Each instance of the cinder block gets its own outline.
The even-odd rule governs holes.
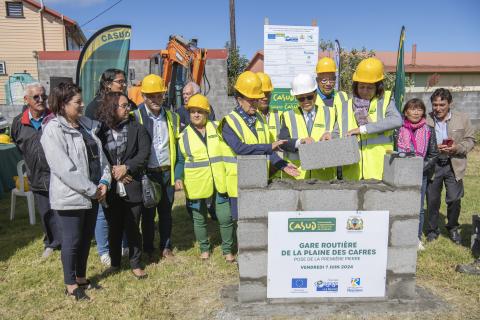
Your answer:
[[[308,144],[301,144],[299,147],[299,151],[300,161],[302,169],[308,170],[325,168],[353,164],[359,162],[360,156],[357,138],[353,136],[348,138],[335,139]]]
[[[419,219],[408,219],[410,220],[397,221],[393,221],[390,232],[390,245],[395,247],[402,246],[414,246],[418,244],[418,237]]]
[[[316,210],[358,210],[358,190],[342,190],[320,189],[315,190],[305,190],[301,191],[300,200],[301,198],[301,206],[303,210],[313,211]]]
[[[414,275],[404,275],[396,276],[391,274],[387,276],[387,295],[389,299],[396,299],[409,300],[417,298],[416,285],[416,280]]]
[[[293,211],[297,210],[299,194],[299,192],[294,190],[269,190],[271,189],[258,190],[252,189],[254,190],[243,190],[239,192],[238,209],[239,220],[245,219],[262,218],[268,218],[268,211]]]
[[[388,248],[387,271],[390,271],[396,274],[415,274],[416,270],[417,246],[413,246],[409,247],[398,248],[390,247]]]
[[[266,248],[268,244],[268,237],[267,224],[262,222],[255,222],[239,221],[237,230],[238,244],[239,250],[246,249]]]
[[[238,185],[239,189],[254,188],[262,188],[267,186],[268,182],[267,159],[266,155],[250,155],[246,156],[239,155],[237,156],[238,170]]]
[[[384,157],[384,165],[383,180],[384,182],[394,186],[416,186],[421,187],[422,182],[423,170],[423,157],[401,158],[393,158],[392,155],[386,154]]]
[[[364,210],[388,210],[390,213],[390,217],[401,216],[407,216],[418,217],[420,209],[420,190],[400,190],[390,191],[368,190],[364,196],[364,205],[363,203]]]
[[[240,251],[238,258],[239,272],[240,278],[258,279],[267,276],[267,261],[268,263],[267,251]]]
[[[243,303],[252,302],[262,302],[266,300],[267,296],[267,287],[263,283],[259,282],[249,282],[243,281],[239,283],[238,298],[239,302]]]

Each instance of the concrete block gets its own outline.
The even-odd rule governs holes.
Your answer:
[[[388,210],[390,213],[390,217],[401,216],[407,216],[418,217],[420,209],[420,190],[401,190],[389,191],[367,190],[364,195],[364,199],[363,210]]]
[[[268,182],[267,159],[266,155],[251,155],[247,156],[237,155],[238,171],[238,185],[239,189],[254,188],[262,188],[267,186]]]
[[[400,246],[414,246],[418,244],[418,237],[419,219],[408,219],[410,220],[396,221],[393,222],[390,231],[390,245],[395,247]]]
[[[238,293],[238,298],[239,302],[243,303],[252,302],[261,302],[266,300],[267,296],[267,287],[261,282],[256,282],[247,281],[249,282],[244,281],[239,284]]]
[[[268,218],[268,211],[293,211],[297,210],[299,194],[299,192],[294,190],[273,190],[265,189],[263,190],[242,190],[239,192],[238,207],[238,214],[239,220],[259,218]]]
[[[302,190],[300,196],[302,209],[307,211],[326,210],[358,210],[358,190],[341,190],[319,189],[316,190]]]
[[[356,137],[346,137],[348,138],[335,139],[308,144],[303,144],[299,146],[299,151],[300,161],[302,169],[308,170],[332,167],[347,165],[359,162],[360,158],[358,143]]]
[[[390,155],[386,154],[384,158],[384,164],[383,181],[391,185],[400,187],[401,186],[416,186],[421,187],[422,182],[423,170],[423,157],[401,158],[394,158]]]
[[[389,247],[388,250],[387,267],[387,271],[390,271],[396,274],[415,274],[416,270],[417,246],[415,246],[400,248]]]
[[[267,277],[267,264],[268,262],[267,251],[240,251],[238,258],[239,274],[241,279],[242,278],[256,279],[260,278]]]
[[[238,241],[238,246],[240,250],[247,249],[266,248],[268,244],[268,238],[267,225],[266,221],[264,222],[256,222],[238,221],[237,235]]]
[[[387,297],[390,299],[396,299],[409,300],[417,298],[416,285],[416,280],[414,275],[400,275],[398,276],[391,274],[387,276]]]

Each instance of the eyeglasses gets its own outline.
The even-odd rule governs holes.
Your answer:
[[[314,97],[314,95],[311,95],[303,97],[299,97],[296,99],[300,102],[304,102],[305,100],[312,101]]]
[[[40,94],[32,96],[31,97],[34,101],[38,103],[38,101],[39,103],[41,98],[42,101],[46,101],[48,97],[46,94]]]
[[[336,82],[336,79],[320,79],[320,83],[323,84],[332,83],[332,84]]]
[[[117,106],[120,107],[124,109],[130,109],[131,107],[132,106],[128,103],[127,103]]]
[[[121,85],[125,85],[126,83],[126,81],[122,79],[118,80],[114,80],[111,82],[115,82]]]

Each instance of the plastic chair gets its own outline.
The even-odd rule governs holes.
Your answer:
[[[22,196],[27,198],[28,207],[30,224],[33,225],[36,223],[35,211],[34,196],[32,191],[25,191],[23,166],[25,165],[25,160],[20,160],[17,165],[17,172],[19,179],[20,189],[14,188],[11,193],[11,201],[10,220],[13,220],[15,214],[16,198],[18,196]]]

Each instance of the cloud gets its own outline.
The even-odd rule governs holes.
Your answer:
[[[74,0],[76,1],[68,0],[44,0],[44,2],[46,6],[50,5],[54,5],[58,4],[63,5],[79,6],[86,7],[104,3],[107,1],[105,0]]]

